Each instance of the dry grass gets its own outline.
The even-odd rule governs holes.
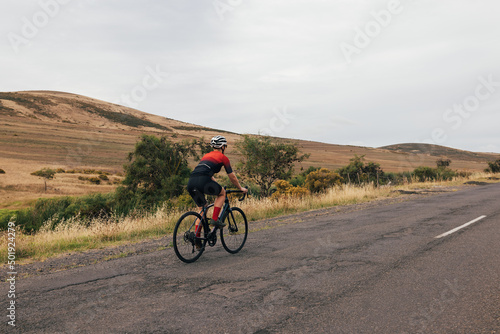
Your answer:
[[[71,251],[80,251],[119,245],[154,238],[159,238],[172,233],[177,220],[183,212],[179,210],[168,210],[164,208],[154,213],[108,220],[100,219],[93,220],[87,228],[77,217],[60,224],[55,231],[44,228],[35,235],[25,235],[18,231],[16,237],[16,246],[17,260],[25,262],[44,259]],[[251,221],[311,210],[342,205],[366,202],[400,195],[399,190],[407,190],[424,189],[463,184],[465,180],[484,181],[490,182],[491,174],[483,173],[477,173],[468,178],[457,178],[449,182],[437,182],[415,183],[394,187],[386,186],[376,187],[372,184],[361,186],[348,185],[330,189],[326,193],[296,198],[290,197],[277,200],[269,198],[261,199],[252,198],[240,203],[234,204],[241,207]],[[5,264],[7,256],[7,239],[5,235],[0,243],[0,256]]]
[[[239,205],[245,212],[250,220],[256,220],[275,217],[282,215],[295,213],[335,206],[366,202],[377,199],[385,198],[393,196],[397,196],[390,187],[376,187],[372,184],[362,186],[346,185],[341,187],[331,188],[327,192],[320,194],[314,194],[301,197],[285,197],[278,199],[269,198],[259,199],[250,198],[249,200],[244,202]]]
[[[77,217],[60,223],[55,230],[49,230],[50,220],[36,235],[27,235],[18,230],[16,234],[16,253],[17,261],[26,262],[41,260],[71,251],[79,251],[115,246],[125,243],[130,243],[146,239],[162,237],[172,232],[180,212],[161,209],[153,214],[145,214],[137,217],[129,216],[116,219],[94,219],[87,225]],[[6,260],[7,239],[5,236],[0,243],[0,257]]]

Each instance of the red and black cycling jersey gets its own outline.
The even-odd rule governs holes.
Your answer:
[[[196,166],[191,175],[193,176],[204,175],[212,176],[216,173],[220,172],[223,165],[228,175],[233,172],[230,163],[229,159],[222,153],[218,151],[212,151],[204,156],[198,165]]]

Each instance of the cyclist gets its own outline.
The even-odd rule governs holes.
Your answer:
[[[191,174],[188,182],[187,189],[189,193],[201,211],[203,207],[207,204],[205,194],[217,196],[214,205],[213,217],[210,220],[210,225],[221,227],[226,225],[218,219],[222,207],[224,203],[226,193],[223,187],[216,182],[213,175],[219,172],[223,165],[231,183],[246,194],[248,190],[240,185],[236,176],[233,171],[229,160],[224,154],[227,147],[227,141],[225,137],[218,135],[211,139],[210,145],[214,150],[204,156]]]

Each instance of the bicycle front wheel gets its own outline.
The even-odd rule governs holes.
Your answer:
[[[205,248],[206,242],[204,227],[201,227],[201,231],[197,237],[196,228],[198,224],[202,225],[201,221],[201,217],[198,213],[192,212],[186,212],[178,221],[174,229],[173,240],[174,251],[179,259],[184,262],[189,263],[196,261],[202,254]]]
[[[225,250],[230,253],[234,254],[240,251],[243,247],[246,241],[248,232],[248,225],[246,217],[243,211],[239,208],[233,207],[226,216],[224,221],[226,224],[226,226],[220,230],[220,234],[221,242]]]

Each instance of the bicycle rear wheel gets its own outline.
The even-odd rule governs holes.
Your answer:
[[[184,262],[189,263],[196,261],[203,253],[207,241],[205,237],[206,232],[203,225],[200,237],[196,237],[195,224],[197,220],[199,225],[201,223],[201,215],[195,212],[186,212],[178,221],[174,229],[173,238],[174,251],[179,259]]]
[[[240,251],[243,247],[246,241],[248,232],[248,225],[246,217],[243,211],[239,208],[233,207],[226,216],[224,222],[226,223],[226,227],[225,227],[220,230],[220,234],[221,242],[225,250],[230,253],[234,254]]]

